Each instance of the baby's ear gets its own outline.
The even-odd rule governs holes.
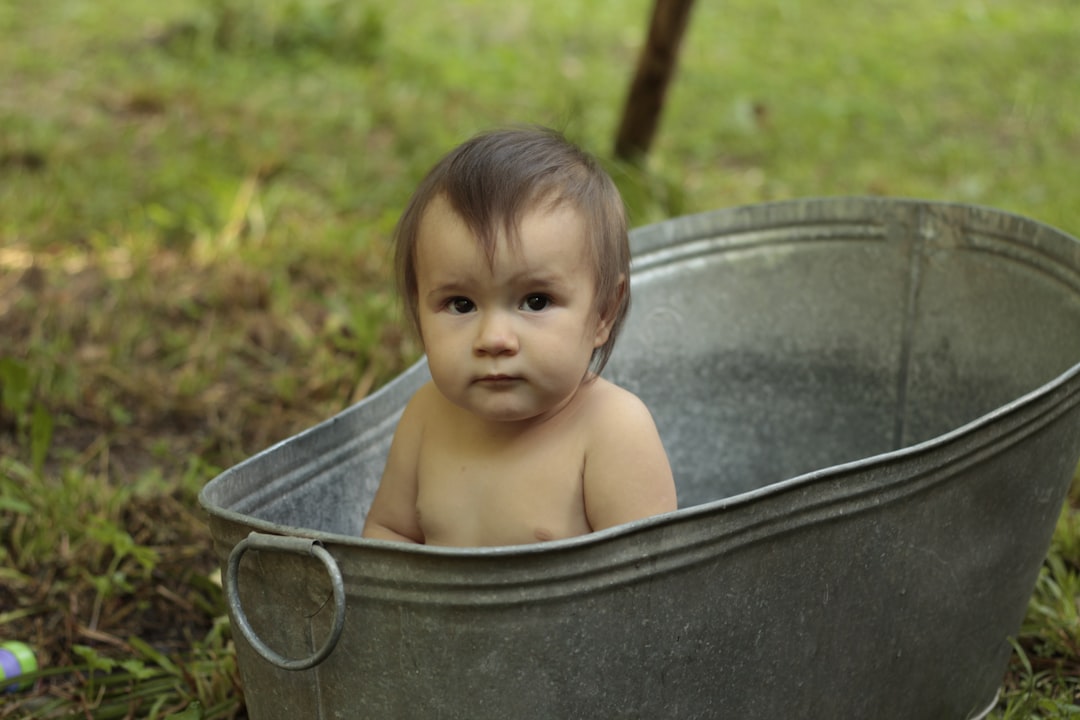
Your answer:
[[[610,336],[611,330],[619,313],[620,309],[623,305],[625,296],[627,290],[625,274],[620,274],[616,291],[613,295],[612,300],[608,303],[601,310],[594,347],[599,347],[605,344]]]

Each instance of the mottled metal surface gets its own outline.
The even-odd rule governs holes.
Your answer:
[[[398,414],[427,371],[419,364],[367,400],[223,473],[201,493],[222,563],[251,531],[319,539],[342,573],[347,605],[341,639],[324,662],[304,672],[278,669],[237,638],[250,715],[256,720],[305,717],[578,718],[974,717],[992,704],[1009,655],[1007,637],[1018,629],[1080,451],[1080,243],[1044,225],[990,209],[886,199],[839,198],[743,207],[674,220],[634,231],[633,310],[606,375],[640,394],[653,411],[676,473],[680,511],[576,539],[514,548],[450,549],[404,546],[358,539]],[[323,646],[338,613],[327,568],[319,559],[255,544],[239,562],[238,602],[257,637],[286,658],[306,659]]]

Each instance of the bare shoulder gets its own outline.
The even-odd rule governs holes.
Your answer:
[[[418,438],[422,433],[424,426],[439,414],[443,403],[442,398],[432,381],[428,381],[416,391],[407,403],[395,431],[395,438],[400,437],[404,443],[411,436]]]
[[[407,403],[403,417],[408,417],[412,418],[421,417],[433,407],[438,401],[439,395],[433,381],[429,380],[419,388],[416,391]]]
[[[586,508],[591,527],[596,530],[676,509],[676,494],[671,468],[658,431],[650,411],[636,395],[603,379],[596,379],[591,387],[587,411],[589,440],[587,444],[585,470]]]
[[[655,423],[650,411],[642,400],[630,391],[602,378],[595,378],[590,385],[590,395],[587,411],[589,421],[593,428],[603,433],[616,433],[630,431],[638,427],[655,430]]]
[[[408,402],[395,430],[381,480],[365,520],[363,531],[365,537],[411,542],[423,542],[424,538],[416,516],[416,503],[418,488],[418,460],[422,443],[425,422],[432,406],[437,400],[432,394],[436,391],[430,382],[418,390]]]

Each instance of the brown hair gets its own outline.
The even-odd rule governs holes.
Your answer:
[[[444,197],[474,235],[490,262],[494,261],[500,229],[511,244],[519,242],[517,227],[524,214],[540,207],[554,208],[567,202],[583,215],[596,285],[595,308],[611,327],[607,341],[595,350],[591,361],[594,372],[600,372],[609,358],[629,307],[629,254],[626,211],[617,187],[595,158],[568,141],[561,133],[545,128],[527,127],[495,130],[477,135],[448,153],[428,173],[412,195],[394,231],[397,283],[409,318],[419,334],[415,247],[423,213],[437,196]]]

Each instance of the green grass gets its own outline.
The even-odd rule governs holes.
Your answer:
[[[403,327],[390,282],[388,234],[414,183],[438,155],[479,129],[517,121],[554,125],[605,159],[624,191],[636,224],[715,207],[802,196],[878,193],[995,205],[1079,233],[1080,97],[1068,84],[1080,40],[1075,1],[974,0],[838,3],[825,0],[698,2],[654,150],[641,169],[613,161],[610,149],[650,6],[646,0],[528,2],[381,0],[179,0],[172,2],[53,0],[47,3],[0,2],[0,538],[0,636],[33,643],[46,670],[34,691],[0,701],[0,717],[79,711],[94,718],[159,716],[188,707],[192,717],[230,717],[242,712],[235,663],[209,538],[196,508],[195,493],[217,471],[324,418],[390,380],[419,353]],[[1067,508],[1030,606],[995,716],[1056,718],[1077,715],[1080,519]]]

